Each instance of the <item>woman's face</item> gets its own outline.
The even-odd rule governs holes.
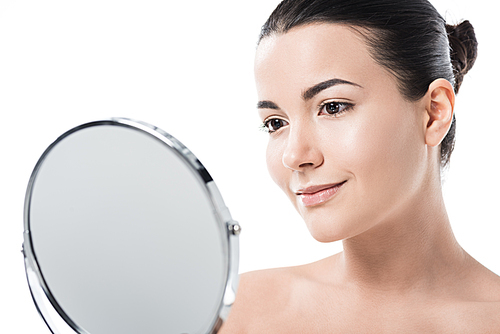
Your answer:
[[[255,68],[260,117],[270,131],[267,152],[268,169],[273,179],[288,196],[305,221],[313,237],[322,242],[339,240],[355,236],[381,223],[393,220],[412,206],[426,183],[429,159],[424,136],[426,127],[425,106],[422,101],[408,102],[399,92],[396,79],[372,58],[360,34],[345,26],[333,24],[315,24],[295,28],[285,34],[268,37],[262,40],[257,51]]]

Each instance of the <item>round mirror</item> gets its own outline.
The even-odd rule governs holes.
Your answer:
[[[113,119],[84,124],[63,134],[42,155],[31,176],[25,202],[24,254],[27,277],[35,305],[53,333],[125,334],[130,333],[216,333],[225,319],[234,300],[237,282],[239,225],[233,220],[208,172],[189,150],[166,132],[147,124],[126,119]]]

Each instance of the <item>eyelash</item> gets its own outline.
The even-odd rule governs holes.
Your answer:
[[[345,102],[331,101],[327,101],[321,104],[320,104],[318,108],[320,112],[324,110],[327,106],[332,105],[334,105],[338,108],[334,108],[336,109],[345,108],[342,110],[336,111],[332,113],[330,113],[325,111],[326,114],[333,117],[338,117],[351,110],[354,106],[354,104]]]
[[[285,125],[288,124],[288,122],[282,119],[278,118],[270,118],[266,120],[260,125],[260,129],[270,134],[275,132],[279,130],[280,128],[284,126],[284,125],[282,125],[277,129],[273,130],[269,128],[270,123],[273,121],[281,121],[282,123],[286,123]]]
[[[351,110],[354,106],[354,104],[345,102],[327,101],[322,103],[317,107],[320,113],[329,106],[335,106],[334,109],[338,110],[331,113],[325,111],[325,114],[332,117],[338,117],[342,115]],[[270,134],[271,134],[279,130],[280,128],[288,124],[286,120],[279,118],[269,118],[260,125],[260,129]],[[270,129],[270,125],[272,121],[280,121],[281,125],[276,129]],[[285,124],[283,126],[283,123],[287,123]],[[343,108],[343,110],[339,109]]]

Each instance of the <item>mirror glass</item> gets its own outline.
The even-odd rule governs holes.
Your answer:
[[[35,168],[27,192],[25,211],[25,237],[24,248],[28,278],[35,302],[48,326],[55,332],[65,332],[53,317],[56,313],[71,330],[81,333],[102,334],[119,333],[215,333],[227,314],[234,298],[237,267],[237,223],[233,222],[211,177],[192,153],[173,137],[162,131],[146,124],[123,119],[88,123],[68,131],[47,149]]]

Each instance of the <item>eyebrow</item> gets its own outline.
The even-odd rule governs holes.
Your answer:
[[[257,108],[260,109],[271,109],[278,110],[280,109],[274,102],[265,100],[266,101],[259,101],[257,104]]]
[[[302,93],[302,98],[306,101],[311,99],[322,91],[331,87],[334,86],[343,84],[350,85],[361,88],[364,88],[358,84],[346,80],[335,78],[317,84],[309,88]],[[271,109],[278,110],[280,109],[277,104],[271,101],[266,100],[257,102],[257,109]]]
[[[344,84],[355,86],[361,88],[363,87],[357,84],[346,80],[335,78],[317,84],[309,88],[303,92],[302,97],[305,101],[312,99],[313,97],[322,91],[329,88],[333,86]]]

